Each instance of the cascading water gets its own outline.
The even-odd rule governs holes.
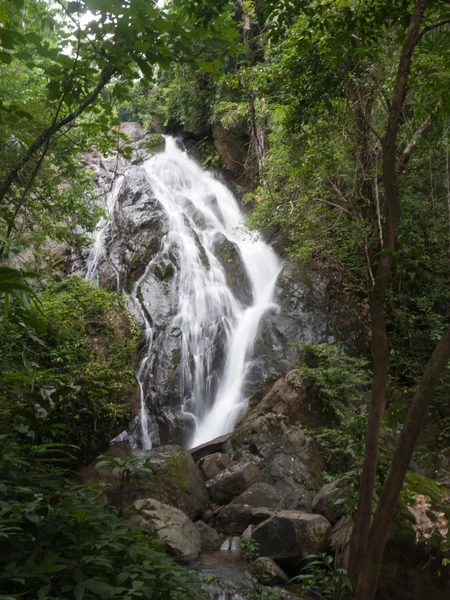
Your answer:
[[[195,424],[191,447],[200,444],[232,430],[239,414],[244,406],[243,388],[246,375],[252,364],[252,351],[260,319],[271,305],[274,288],[281,264],[273,250],[264,241],[251,239],[239,230],[243,216],[232,193],[210,173],[204,171],[179,148],[174,139],[167,137],[165,152],[153,157],[143,165],[154,193],[170,218],[170,232],[163,241],[165,252],[175,251],[179,258],[177,277],[178,305],[174,321],[182,331],[181,372],[181,387],[180,394],[183,412],[193,418]],[[215,255],[215,244],[219,236],[223,236],[238,247],[252,286],[253,302],[245,308],[234,295],[227,284],[224,267]],[[214,358],[221,335],[225,336],[225,365],[222,373],[214,373]]]
[[[111,189],[107,195],[106,202],[106,215],[102,218],[98,224],[92,248],[88,257],[86,265],[87,271],[85,277],[98,283],[98,275],[99,263],[105,255],[105,236],[109,226],[114,219],[114,213],[117,199],[121,189],[124,180],[124,176],[120,175],[113,182]],[[117,276],[117,291],[119,291],[120,282]]]
[[[132,287],[131,294],[135,306],[145,324],[146,347],[136,375],[141,389],[140,444],[144,450],[151,448],[148,414],[145,405],[155,363],[159,358],[155,346],[155,331],[151,312],[145,306],[143,289],[162,260],[171,265],[172,272],[170,319],[168,329],[180,331],[179,367],[179,398],[184,422],[192,433],[188,443],[192,447],[231,431],[246,402],[245,387],[246,379],[254,363],[253,348],[260,321],[265,312],[274,307],[273,294],[281,263],[272,248],[260,239],[253,239],[241,229],[243,216],[231,191],[211,174],[203,170],[180,149],[173,138],[167,137],[165,150],[146,161],[139,170],[145,173],[144,189],[159,204],[167,218],[167,226],[159,241],[159,250],[153,254],[144,271]],[[88,260],[88,277],[98,281],[99,263],[106,258],[105,246],[107,223],[103,222],[100,227]],[[237,251],[242,269],[234,286],[228,280],[230,273],[219,251],[224,242]],[[116,206],[123,179],[117,180],[107,200],[107,208],[110,221],[120,207]],[[248,289],[246,295],[240,292],[246,285]],[[141,211],[148,210],[148,205],[142,204]]]

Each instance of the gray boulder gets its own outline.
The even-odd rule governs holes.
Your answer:
[[[192,521],[181,511],[171,506],[166,505],[151,498],[135,501],[134,506],[139,517],[139,527],[145,532],[153,536],[156,536],[165,543],[168,553],[180,560],[184,562],[195,560],[201,552],[202,546],[202,539],[199,531]]]
[[[150,452],[145,465],[151,469],[151,473],[137,469],[132,479],[123,486],[120,480],[120,474],[114,474],[111,467],[90,470],[90,477],[85,477],[85,481],[94,483],[103,482],[109,483],[108,498],[113,505],[130,505],[141,499],[153,498],[165,504],[173,506],[183,511],[192,519],[199,517],[209,504],[209,498],[203,478],[200,472],[189,453],[178,446],[167,446]]]
[[[266,483],[255,483],[249,488],[237,497],[232,500],[232,504],[241,504],[257,508],[262,507],[278,509],[284,508],[284,504],[283,499],[274,486]]]
[[[258,480],[260,473],[260,468],[256,465],[248,462],[243,464],[236,464],[229,467],[220,473],[214,478],[206,483],[207,488],[212,501],[218,504],[225,504],[229,502],[235,497],[247,489]]]
[[[251,571],[258,580],[265,585],[274,585],[287,583],[290,579],[286,574],[277,564],[274,560],[268,557],[260,557],[251,564]]]
[[[285,416],[273,413],[241,420],[232,438],[232,445],[235,450],[234,459],[242,461],[252,461],[258,464],[261,470],[261,479],[275,487],[278,493],[283,499],[284,505],[287,509],[311,512],[312,501],[317,491],[320,487],[320,473],[325,469],[325,464],[314,440],[299,427],[290,424]]]
[[[214,453],[229,451],[226,448],[232,437],[232,432],[218,437],[210,441],[195,447],[189,450],[189,451],[193,458],[197,463],[201,458]]]
[[[333,524],[337,523],[346,513],[346,506],[344,500],[348,497],[349,478],[345,476],[328,484],[321,488],[313,500],[312,506],[313,512],[318,513],[324,516]]]
[[[202,543],[202,550],[215,550],[219,549],[222,544],[222,541],[219,536],[216,530],[206,524],[202,521],[197,521],[195,524],[200,534]]]
[[[217,512],[214,518],[214,526],[219,532],[227,534],[241,534],[251,525],[257,525],[268,519],[276,513],[273,509],[267,508],[255,508],[247,505],[230,503]]]
[[[219,452],[204,457],[197,462],[198,466],[200,469],[206,480],[212,479],[220,473],[231,465],[231,460],[229,456],[225,454]]]
[[[330,410],[325,408],[319,398],[315,384],[309,378],[304,378],[299,370],[295,369],[288,372],[285,376],[278,378],[265,394],[261,397],[259,391],[250,398],[248,408],[240,417],[236,426],[261,416],[265,416],[271,413],[285,416],[290,425],[302,425],[310,427],[315,427],[323,425],[333,420],[334,415]]]
[[[251,539],[257,543],[260,555],[276,559],[299,559],[323,550],[328,545],[331,525],[323,516],[304,513],[297,511],[281,511],[264,521],[253,530]]]

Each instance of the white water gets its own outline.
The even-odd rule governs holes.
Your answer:
[[[87,267],[86,278],[95,281],[98,285],[99,281],[99,266],[100,262],[105,256],[105,238],[109,223],[114,220],[114,215],[117,199],[125,177],[122,175],[115,179],[111,189],[107,195],[106,204],[106,215],[102,218],[98,224],[96,233],[94,238],[94,242],[87,260],[86,267]],[[119,292],[119,279],[117,282],[117,289]]]
[[[146,351],[136,373],[141,393],[140,426],[140,442],[144,451],[152,448],[149,430],[149,419],[145,403],[144,377],[152,363],[154,331],[138,299],[140,288],[159,256],[178,255],[178,262],[174,277],[176,294],[172,326],[179,327],[182,333],[180,364],[180,400],[183,414],[196,425],[189,446],[195,446],[232,431],[239,415],[246,405],[244,386],[248,372],[254,363],[253,348],[261,318],[267,310],[274,307],[273,296],[276,280],[281,268],[280,261],[270,246],[260,239],[252,239],[240,229],[244,218],[231,191],[209,173],[203,170],[180,149],[172,138],[167,137],[165,151],[151,158],[143,165],[153,194],[163,207],[169,219],[169,232],[161,241],[160,251],[147,266],[145,272],[135,285],[132,292],[134,303],[146,324]],[[225,270],[215,254],[218,241],[224,238],[237,245],[251,284],[253,301],[249,306],[244,306],[227,285]],[[107,218],[101,220],[87,263],[87,278],[98,281],[99,263],[106,258],[106,234],[109,222],[113,221],[117,200],[124,178],[119,177],[107,198]],[[222,366],[217,373],[217,348],[221,340],[225,340]]]
[[[174,323],[182,330],[181,373],[180,395],[183,412],[195,421],[195,430],[189,445],[195,446],[232,430],[239,415],[245,406],[244,385],[246,376],[253,362],[252,350],[261,316],[273,305],[273,292],[281,264],[271,247],[261,240],[251,239],[239,230],[243,220],[243,216],[232,193],[211,174],[203,170],[180,149],[172,138],[167,138],[165,152],[152,158],[143,165],[154,193],[170,219],[170,231],[163,241],[163,252],[175,247],[180,257],[177,273],[178,303]],[[253,299],[251,306],[244,308],[227,285],[225,271],[213,252],[220,234],[237,245],[252,285]],[[213,359],[219,337],[224,330],[226,334],[224,373],[213,373]]]

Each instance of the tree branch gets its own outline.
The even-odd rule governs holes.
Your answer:
[[[450,24],[450,18],[447,18],[428,26],[424,27],[417,37],[416,42],[415,40],[415,45],[417,45],[420,41],[426,34],[447,24]]]
[[[68,114],[57,123],[55,122],[40,135],[29,147],[22,157],[10,171],[0,188],[0,203],[4,200],[14,182],[17,178],[20,172],[33,156],[54,134],[73,121],[87,109],[96,99],[105,86],[109,83],[115,72],[115,67],[110,65],[103,70],[96,86],[93,90],[78,107],[76,110]]]
[[[397,171],[400,175],[405,169],[409,161],[416,146],[419,141],[428,130],[431,126],[437,109],[437,107],[431,116],[430,114],[423,122],[416,131],[408,143],[401,155],[397,163]]]

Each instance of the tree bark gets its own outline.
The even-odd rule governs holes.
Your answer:
[[[34,155],[54,134],[73,121],[87,109],[97,98],[102,90],[111,80],[115,72],[115,67],[109,66],[102,71],[100,78],[95,88],[75,110],[67,115],[58,122],[54,123],[43,132],[40,135],[29,147],[22,157],[10,171],[0,187],[0,203],[2,203],[22,170]]]
[[[374,599],[385,544],[388,536],[390,524],[393,519],[403,484],[423,422],[433,398],[434,393],[441,377],[450,358],[450,325],[444,332],[431,357],[426,366],[422,379],[415,393],[409,409],[407,419],[399,438],[389,472],[386,478],[370,530],[368,545],[368,551],[359,574],[355,597],[362,600],[370,600]]]
[[[397,231],[400,221],[400,205],[396,166],[397,137],[401,119],[402,108],[406,97],[408,80],[413,52],[416,45],[428,0],[418,0],[406,34],[401,53],[395,86],[390,106],[386,131],[382,144],[384,196],[386,220],[383,237],[384,243],[377,270],[374,287],[370,301],[371,323],[371,350],[373,362],[373,374],[371,396],[366,435],[364,463],[361,475],[358,504],[350,547],[349,576],[355,590],[355,600],[368,600],[374,596],[364,594],[357,586],[359,575],[367,553],[378,462],[379,445],[382,421],[385,409],[385,396],[388,377],[389,355],[389,343],[386,325],[386,294],[389,288],[396,247]],[[369,592],[375,594],[375,588]]]

